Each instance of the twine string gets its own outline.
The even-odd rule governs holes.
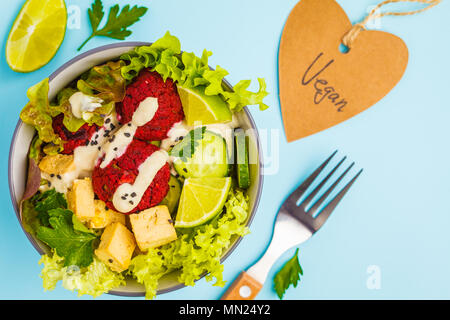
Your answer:
[[[387,16],[404,16],[417,14],[425,11],[439,4],[442,0],[387,0],[380,3],[370,11],[370,12],[363,21],[357,23],[346,33],[342,39],[343,44],[350,49],[352,46],[355,40],[361,31],[366,30],[366,25],[372,20],[378,19]],[[386,5],[393,3],[397,3],[400,2],[412,2],[426,4],[424,8],[416,10],[404,12],[377,12],[380,8]]]

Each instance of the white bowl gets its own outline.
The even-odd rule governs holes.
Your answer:
[[[34,128],[24,123],[19,119],[11,142],[9,158],[9,183],[11,199],[18,219],[26,235],[32,244],[40,254],[46,254],[49,249],[46,245],[25,231],[20,220],[19,209],[19,203],[24,193],[26,181],[28,164],[28,151],[35,132]],[[51,101],[58,92],[83,73],[94,66],[116,59],[121,55],[132,50],[137,46],[150,45],[150,43],[140,42],[123,42],[93,49],[74,58],[62,66],[49,77],[49,97]],[[263,179],[262,170],[262,157],[259,136],[254,121],[245,107],[237,116],[240,126],[249,133],[249,143],[250,169],[252,185],[248,191],[250,202],[250,211],[247,224],[249,226],[255,214],[261,196]],[[110,294],[128,296],[141,296],[145,295],[144,287],[135,281],[130,279],[126,285],[109,292]],[[162,277],[159,283],[158,294],[169,292],[185,286],[177,281],[177,271]],[[222,263],[232,252],[240,241],[241,237],[235,237],[231,244],[222,257]],[[224,80],[225,85],[230,88],[230,84]]]

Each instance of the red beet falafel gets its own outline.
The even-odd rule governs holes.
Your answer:
[[[77,147],[88,144],[94,133],[100,129],[96,124],[91,125],[87,124],[87,123],[80,127],[79,131],[73,132],[69,131],[63,124],[64,114],[60,114],[53,119],[52,126],[55,133],[59,135],[64,142],[63,146],[64,150],[60,153],[65,154],[72,154]]]
[[[114,206],[112,202],[113,196],[117,188],[124,183],[128,183],[133,184],[139,172],[138,168],[149,156],[160,149],[154,145],[144,141],[134,139],[127,148],[125,153],[120,157],[111,161],[111,163],[105,168],[100,168],[100,160],[95,168],[92,175],[93,190],[99,199],[105,202],[107,207],[115,210]],[[162,201],[167,194],[169,190],[170,168],[167,162],[158,172],[150,185],[145,192],[141,200],[136,208],[126,214],[136,213],[157,205]]]
[[[161,140],[167,138],[167,134],[174,124],[184,119],[184,114],[181,102],[176,85],[170,77],[166,81],[156,72],[151,72],[145,68],[139,75],[134,82],[127,87],[125,99],[116,105],[117,117],[119,122],[123,124],[130,122],[134,113],[142,101],[149,97],[153,97],[158,99],[158,109],[152,120],[143,126],[139,127],[135,135],[135,138],[148,141]]]

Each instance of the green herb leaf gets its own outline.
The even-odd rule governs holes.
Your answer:
[[[42,226],[38,228],[37,237],[52,248],[55,249],[58,255],[64,258],[64,265],[67,266],[75,265],[81,268],[89,266],[93,260],[93,241],[97,238],[95,235],[88,233],[76,231],[73,224],[72,219],[73,214],[70,210],[58,209],[53,209],[48,212],[49,218],[49,223],[50,227],[46,227]]]
[[[38,193],[28,200],[24,201],[22,209],[22,219],[25,230],[31,234],[35,234],[37,230],[40,226],[49,226],[49,221],[48,211],[55,209],[67,209],[67,203],[62,193],[58,193],[53,189],[47,191],[43,193]]]
[[[133,25],[140,20],[140,18],[149,10],[145,7],[134,6],[130,8],[130,5],[124,6],[121,11],[119,5],[117,4],[110,8],[107,22],[102,29],[98,28],[104,16],[103,5],[101,0],[95,0],[88,12],[89,18],[92,28],[92,33],[89,37],[78,49],[79,52],[88,41],[97,36],[102,36],[120,40],[123,40],[132,34],[132,31],[127,28]]]
[[[277,294],[280,299],[282,299],[286,291],[290,285],[297,287],[297,285],[300,280],[300,275],[303,275],[303,271],[300,265],[298,258],[298,253],[299,249],[297,249],[294,255],[282,268],[275,276],[274,281],[274,287]]]

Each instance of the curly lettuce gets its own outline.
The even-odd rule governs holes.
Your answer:
[[[133,80],[143,68],[148,68],[152,71],[156,71],[165,79],[170,78],[177,82],[181,87],[191,88],[201,86],[205,86],[205,94],[210,96],[219,95],[227,102],[231,111],[238,112],[248,105],[258,105],[261,110],[269,108],[263,101],[267,94],[265,80],[261,78],[258,79],[259,83],[259,89],[256,93],[247,90],[250,85],[250,80],[245,80],[241,81],[234,86],[232,92],[227,91],[223,85],[223,79],[229,73],[218,65],[215,70],[211,70],[208,63],[209,57],[213,54],[205,49],[202,56],[198,57],[193,53],[181,52],[181,45],[179,39],[167,32],[164,36],[151,45],[138,47],[131,52],[121,56],[122,60],[127,62],[126,66],[122,67],[122,76],[129,81]]]
[[[54,252],[51,254],[42,256],[39,263],[44,265],[40,275],[43,280],[43,286],[45,290],[54,290],[58,282],[62,280],[62,286],[66,289],[77,292],[79,296],[86,295],[90,295],[95,298],[113,289],[126,284],[125,280],[122,274],[117,273],[113,271],[96,257],[88,267],[79,269],[79,268],[71,266],[68,267],[64,266],[64,258],[60,257]]]
[[[206,281],[215,281],[214,286],[223,286],[225,282],[222,275],[223,269],[220,260],[226,249],[230,246],[232,239],[236,236],[245,236],[249,231],[245,224],[248,216],[249,208],[248,196],[239,190],[231,190],[222,213],[209,223],[194,229],[189,233],[180,235],[177,240],[159,248],[150,249],[146,254],[139,255],[132,259],[128,273],[146,287],[146,299],[152,299],[156,296],[159,278],[175,270],[180,269],[180,274],[178,280],[186,285],[193,286],[195,281],[199,279],[206,272]]]
[[[61,139],[54,131],[52,125],[52,117],[54,116],[50,107],[48,95],[49,89],[49,79],[47,78],[27,90],[27,96],[29,99],[28,103],[20,113],[20,117],[23,122],[32,126],[36,129],[40,140],[51,145],[52,146],[51,150],[56,152],[62,150],[63,141]],[[50,151],[50,148],[48,148],[44,150]]]

